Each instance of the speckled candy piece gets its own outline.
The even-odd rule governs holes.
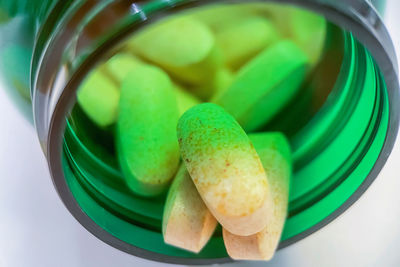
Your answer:
[[[120,95],[119,87],[109,78],[105,74],[102,70],[102,67],[98,67],[93,70],[83,82],[77,93],[77,101],[88,117],[98,125],[102,127],[105,127],[115,123],[118,116],[118,110]]]
[[[156,67],[141,65],[127,75],[122,84],[120,103],[120,112],[117,125],[117,145],[119,161],[128,185],[137,194],[145,196],[153,196],[163,192],[175,174],[179,163],[179,148],[176,136],[176,127],[178,119],[178,112],[173,85],[168,76],[160,69]]]
[[[230,87],[218,98],[213,101],[220,105],[234,117],[242,126],[247,131],[253,131],[268,122],[277,112],[283,108],[299,89],[306,75],[308,61],[307,57],[304,53],[297,45],[290,41],[286,40],[275,43],[266,49],[239,70],[238,74]]]
[[[163,235],[165,243],[184,249],[197,253],[203,248],[211,237],[217,225],[217,221],[208,209],[201,198],[186,169],[186,165],[182,164],[177,173],[169,190],[164,210],[163,221]]]
[[[188,110],[179,120],[177,130],[182,158],[195,185],[201,197],[211,212],[221,225],[233,233],[240,235],[250,235],[261,231],[266,225],[268,220],[272,202],[269,185],[261,162],[254,148],[246,134],[234,118],[217,105],[209,103],[205,103],[196,106]]]
[[[249,260],[270,260],[273,256],[279,242],[287,214],[289,189],[291,172],[291,155],[289,143],[285,137],[279,133],[262,133],[258,134],[248,135],[255,147],[263,165],[271,188],[274,205],[273,206],[273,215],[270,219],[267,226],[263,230],[256,234],[249,236],[240,236],[232,234],[224,228],[223,233],[225,246],[230,257],[234,259]]]

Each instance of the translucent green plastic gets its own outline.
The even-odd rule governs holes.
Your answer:
[[[342,72],[339,76],[331,96],[335,98],[327,103],[306,127],[290,138],[293,151],[295,170],[290,194],[289,215],[282,237],[283,241],[300,234],[318,223],[334,212],[358,189],[373,167],[382,147],[386,134],[388,123],[388,101],[381,75],[370,55],[350,34],[346,34],[346,51],[343,61]],[[219,258],[227,256],[219,230],[208,244],[198,255],[165,245],[161,233],[161,219],[165,195],[161,196],[156,200],[137,197],[129,192],[125,185],[117,164],[111,157],[104,157],[104,151],[97,153],[91,147],[90,143],[83,144],[80,140],[87,140],[91,133],[80,132],[81,136],[77,136],[73,129],[80,126],[68,123],[64,145],[64,169],[68,185],[82,209],[101,227],[116,237],[137,247],[166,255],[189,258]],[[105,151],[111,156],[112,151]],[[91,131],[97,131],[94,126]],[[105,143],[108,136],[104,136]]]
[[[348,33],[343,33],[344,42],[344,54],[339,74],[327,100],[323,98],[323,107],[318,106],[314,114],[305,108],[313,96],[306,90],[302,90],[302,95],[296,95],[297,102],[290,102],[291,112],[286,117],[279,114],[265,129],[281,130],[288,135],[292,147],[294,163],[294,174],[290,195],[289,216],[281,239],[288,240],[304,233],[336,211],[354,194],[369,174],[376,162],[386,138],[389,118],[388,97],[385,84],[377,66],[369,52]],[[77,104],[67,121],[63,146],[63,166],[65,178],[72,193],[80,207],[98,226],[117,238],[135,247],[165,255],[186,258],[222,258],[227,257],[220,230],[217,230],[210,242],[200,254],[194,254],[164,244],[161,232],[161,223],[165,194],[153,199],[138,197],[127,188],[117,160],[113,138],[115,130],[114,126],[101,128],[94,124]],[[13,61],[17,67],[2,64],[0,71],[7,75],[7,85],[14,90],[20,90],[22,95],[29,98],[29,70],[34,42],[36,40],[36,49],[44,48],[51,36],[41,35],[42,39],[36,39],[37,33],[53,6],[60,1],[56,0],[0,0],[0,35],[7,37],[0,47],[2,62]],[[143,10],[150,13],[167,7],[172,1],[156,1],[143,3]],[[65,0],[66,5],[57,16],[61,17],[68,8],[80,1]],[[229,86],[231,80],[229,71],[221,80],[222,88]],[[382,12],[385,1],[371,0],[374,5]],[[11,24],[19,20],[21,25],[12,29]],[[33,73],[38,66],[35,58],[32,63]],[[287,122],[303,121],[298,126]],[[305,117],[312,119],[302,125]]]

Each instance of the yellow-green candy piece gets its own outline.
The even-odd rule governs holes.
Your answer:
[[[218,70],[215,76],[214,83],[215,91],[214,89],[214,94],[209,102],[213,102],[226,92],[225,91],[231,86],[231,85],[235,78],[235,74],[230,70],[227,68],[220,68],[222,69]]]
[[[291,164],[291,155],[290,146],[286,138],[281,133],[261,133],[259,134],[253,134],[249,135],[250,140],[252,141],[264,167],[269,182],[271,186],[271,190],[273,199],[273,215],[264,229],[258,233],[250,236],[240,236],[232,234],[224,229],[223,234],[225,246],[231,258],[245,260],[270,260],[273,256],[275,251],[278,246],[287,215],[291,173],[292,169]]]
[[[113,81],[107,77],[100,66],[92,71],[84,81],[78,90],[77,95],[77,101],[89,118],[98,125],[102,127],[108,126],[116,122],[118,115],[118,110],[120,94],[119,89]]]
[[[168,193],[164,209],[162,230],[163,232],[164,241],[168,244],[197,253],[203,248],[211,237],[217,225],[217,222],[204,203],[199,194],[189,175],[184,164],[182,164],[179,169],[176,176],[173,181]]]
[[[114,79],[120,84],[121,84],[123,80],[129,72],[134,71],[136,67],[137,67],[144,63],[140,62],[138,59],[131,55],[126,53],[120,53],[115,55],[106,62],[105,67],[106,72]]]
[[[316,63],[320,58],[323,51],[326,34],[326,22],[325,18],[320,15],[314,13],[306,10],[300,9],[292,9],[290,13],[291,36],[294,41],[308,56],[312,64]]]
[[[254,6],[257,14],[271,20],[271,21],[279,31],[280,35],[285,38],[290,39],[293,41],[306,53],[310,60],[311,64],[315,64],[320,57],[324,48],[324,44],[326,35],[326,27],[327,23],[324,17],[311,11],[301,8],[288,5],[284,5],[272,3],[261,3]]]
[[[221,66],[213,75],[213,76],[209,82],[198,87],[187,89],[195,95],[199,95],[201,99],[207,102],[213,102],[213,99],[225,92],[227,88],[231,85],[235,77],[233,72],[227,68]]]
[[[218,68],[222,66],[222,56],[221,52],[215,45],[206,58],[202,61],[198,63],[186,66],[178,67],[170,66],[172,67],[164,67],[173,77],[181,82],[190,86],[197,86],[206,85],[212,83],[215,75]],[[212,90],[203,90],[201,91],[193,91],[199,98],[206,99],[212,95],[214,91]]]
[[[180,116],[189,109],[194,106],[198,104],[200,104],[200,100],[199,100],[194,96],[190,93],[184,89],[177,85],[175,85],[174,88],[176,94],[176,98],[178,107],[179,115]]]
[[[270,120],[279,110],[285,106],[298,90],[304,79],[308,68],[308,59],[304,52],[295,44],[287,39],[276,43],[263,51],[247,64],[241,68],[231,86],[218,98],[213,100],[231,114],[242,126],[247,131],[251,131],[255,130]]]
[[[274,24],[280,35],[284,38],[290,38],[291,27],[290,23],[291,13],[293,9],[299,9],[291,5],[283,5],[278,3],[270,2],[264,2],[262,3],[256,3],[252,6],[256,15],[264,17],[269,20]]]
[[[223,53],[224,61],[226,65],[234,69],[238,68],[270,44],[278,40],[278,33],[273,24],[264,18],[255,16],[245,19],[237,20],[216,34],[217,43]]]
[[[164,191],[175,174],[179,163],[179,149],[176,137],[176,127],[178,119],[178,112],[173,85],[167,74],[157,67],[143,65],[136,68],[126,76],[121,87],[120,110],[117,126],[117,148],[119,161],[128,186],[133,191],[140,195],[147,196],[154,196]]]
[[[214,46],[214,37],[209,29],[205,25],[198,21],[185,16],[177,16],[148,27],[132,39],[129,44],[139,55],[144,57],[163,66],[186,66],[201,62],[207,57]]]
[[[238,235],[250,235],[261,231],[267,224],[270,213],[272,201],[270,193],[270,188],[261,162],[251,142],[244,131],[231,115],[215,104],[205,103],[196,106],[188,110],[179,120],[177,130],[178,137],[182,159],[201,197],[210,211],[223,227]]]
[[[120,92],[119,86],[127,74],[141,64],[139,61],[129,54],[117,54],[103,64],[99,66],[94,70],[88,76],[81,86],[77,94],[78,102],[87,115],[97,124],[102,127],[105,127],[115,123],[117,119],[119,106]]]
[[[232,4],[228,5],[220,4],[214,4],[197,10],[189,15],[207,25],[214,33],[217,33],[227,28],[226,27],[235,23],[239,20],[245,20],[248,16],[252,16],[252,10],[249,5],[239,4]]]
[[[206,83],[211,77],[221,61],[219,51],[216,49],[214,36],[209,28],[204,24],[188,16],[178,16],[160,22],[147,28],[132,38],[128,45],[135,53],[149,61],[160,66],[177,79],[190,85],[196,85]]]

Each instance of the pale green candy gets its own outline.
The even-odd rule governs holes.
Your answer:
[[[200,104],[200,100],[199,100],[194,96],[190,93],[188,92],[184,89],[177,85],[175,85],[174,88],[176,96],[177,105],[178,105],[179,116],[180,116],[189,109],[194,106],[198,104]]]
[[[225,93],[226,91],[231,85],[235,78],[235,74],[233,72],[226,68],[221,68],[221,69],[217,71],[214,82],[215,91],[214,94],[211,99],[211,102],[213,102]]]
[[[218,72],[217,70],[216,78],[214,82],[216,89],[217,87],[217,92],[223,91],[229,87],[231,85],[235,78],[235,74],[233,72],[226,68],[221,68]]]
[[[114,56],[107,61],[105,65],[105,69],[108,74],[119,83],[122,83],[123,80],[129,72],[134,71],[136,67],[137,67],[144,63],[140,62],[138,59],[131,55],[126,53],[119,53]]]
[[[205,103],[196,106],[188,110],[179,120],[177,130],[182,159],[199,193],[210,211],[223,227],[238,235],[250,235],[262,230],[266,225],[268,220],[271,202],[268,182],[263,167],[257,154],[247,135],[234,118],[217,105],[209,103]]]
[[[267,122],[280,110],[286,105],[299,89],[306,75],[308,67],[308,58],[304,53],[297,45],[290,41],[285,40],[277,43],[267,48],[242,68],[237,75],[235,80],[229,88],[214,102],[220,105],[234,117],[242,126],[247,131],[251,131],[255,130]]]
[[[279,32],[280,36],[284,38],[290,38],[291,34],[291,27],[290,23],[291,13],[293,9],[299,9],[291,5],[284,5],[277,3],[270,2],[268,3],[257,3],[252,5],[253,10],[256,15],[261,16],[271,21]]]
[[[285,136],[281,133],[275,132],[270,133],[265,133],[250,134],[249,138],[252,142],[259,156],[267,175],[267,178],[270,183],[272,192],[274,199],[274,214],[273,221],[270,222],[270,226],[275,225],[276,227],[273,232],[277,232],[280,234],[274,239],[275,245],[278,244],[281,231],[282,231],[287,212],[290,187],[290,181],[292,170],[292,156],[289,142]]]
[[[222,62],[221,55],[215,44],[215,40],[214,36],[208,27],[200,22],[187,16],[178,16],[158,23],[147,28],[136,36],[127,44],[134,52],[149,61],[160,66],[170,74],[177,80],[188,85],[198,85],[205,84],[212,80],[215,71]],[[198,97],[206,99],[214,92],[202,91],[196,94]]]
[[[262,15],[273,22],[282,37],[290,39],[298,45],[309,57],[311,64],[315,64],[318,60],[323,52],[326,33],[326,29],[327,23],[324,17],[311,11],[297,7],[272,3],[257,4],[256,9],[257,14]]]
[[[195,95],[207,102],[217,98],[215,97],[222,95],[231,84],[233,81],[235,76],[234,73],[227,68],[222,67],[215,71],[212,78],[209,83],[197,87],[193,87],[187,90],[191,91]]]
[[[121,53],[114,56],[105,63],[92,72],[82,85],[78,92],[78,102],[87,115],[97,124],[102,127],[110,125],[116,122],[118,115],[120,92],[118,85],[120,85],[122,81],[128,73],[132,71],[142,63],[134,57],[128,54]]]
[[[193,93],[199,98],[206,100],[214,94],[214,87],[206,87],[213,82],[217,71],[222,65],[222,55],[220,50],[215,46],[210,52],[210,54],[202,61],[198,63],[186,66],[180,67],[164,67],[174,78],[189,86],[194,86],[201,87],[203,90],[194,90]]]
[[[143,65],[137,67],[134,71],[128,74],[124,80],[121,88],[120,109],[117,127],[117,146],[119,162],[127,183],[130,189],[140,195],[147,196],[154,196],[165,190],[176,171],[179,163],[179,148],[176,136],[176,127],[178,119],[178,110],[173,85],[167,74],[157,67]]]
[[[290,18],[291,32],[292,39],[308,56],[312,64],[316,63],[319,59],[323,51],[326,34],[326,22],[325,18],[320,15],[314,13],[306,10],[300,9],[292,9],[290,14]]]
[[[184,164],[182,164],[175,177],[169,190],[164,209],[162,226],[164,241],[168,244],[188,250],[197,253],[203,248],[211,237],[217,225],[217,222],[204,203],[199,194],[188,173]]]
[[[99,66],[97,69],[93,70],[83,82],[77,93],[77,101],[88,117],[98,125],[102,127],[108,126],[116,122],[118,115],[118,111],[120,92],[118,88],[114,82],[106,76]]]
[[[278,33],[273,24],[264,18],[254,16],[243,20],[237,20],[230,25],[227,25],[225,29],[220,31],[216,36],[217,43],[223,53],[225,64],[233,69],[237,69],[262,50],[269,45],[277,41],[279,37]]]
[[[158,23],[147,28],[132,39],[129,44],[139,55],[163,66],[170,66],[179,67],[186,66],[198,63],[204,60],[210,53],[214,46],[215,41],[212,33],[205,25],[198,21],[189,17],[183,16],[178,16]]]
[[[197,10],[189,15],[207,25],[214,33],[218,33],[224,30],[227,26],[232,25],[240,20],[244,20],[253,15],[252,10],[249,5],[239,4],[241,5],[230,4],[232,5],[226,5],[217,4],[205,7]]]
[[[273,256],[276,249],[279,243],[281,235],[287,215],[290,185],[290,180],[292,168],[291,165],[291,155],[290,146],[285,136],[280,133],[260,133],[258,134],[250,134],[249,137],[253,144],[261,160],[271,187],[273,201],[272,214],[266,227],[261,231],[253,235],[247,236],[238,236],[230,233],[224,229],[223,234],[225,246],[231,258],[245,260],[270,260]]]
[[[263,133],[257,133],[249,134],[249,138],[251,141],[259,156],[265,170],[267,174],[267,178],[271,180],[267,173],[274,172],[280,172],[285,175],[274,175],[273,179],[284,185],[285,190],[289,190],[289,181],[291,170],[292,159],[291,150],[289,142],[285,136],[281,133],[277,132],[265,132]]]

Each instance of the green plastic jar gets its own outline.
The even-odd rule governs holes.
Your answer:
[[[118,249],[137,256],[157,261],[184,264],[210,264],[230,261],[224,247],[221,234],[218,230],[203,251],[196,255],[164,244],[161,232],[161,221],[164,196],[154,199],[141,198],[130,193],[125,187],[121,173],[112,155],[113,148],[108,146],[110,138],[108,131],[99,131],[94,124],[87,120],[75,106],[77,89],[89,71],[115,51],[131,35],[161,18],[218,3],[239,5],[241,1],[158,0],[152,1],[72,1],[0,0],[0,70],[10,94],[26,113],[33,107],[33,119],[57,192],[70,212],[86,229],[105,242]],[[326,18],[330,22],[325,45],[325,55],[308,81],[308,94],[300,95],[268,125],[268,129],[283,131],[289,136],[293,151],[294,173],[290,196],[289,213],[280,246],[285,247],[313,233],[333,220],[353,204],[376,178],[388,157],[393,146],[399,122],[399,88],[397,62],[392,42],[377,10],[382,12],[385,1],[315,0],[283,0],[278,3],[308,9]],[[307,107],[309,102],[316,103],[312,108]],[[271,1],[258,1],[261,5]]]

